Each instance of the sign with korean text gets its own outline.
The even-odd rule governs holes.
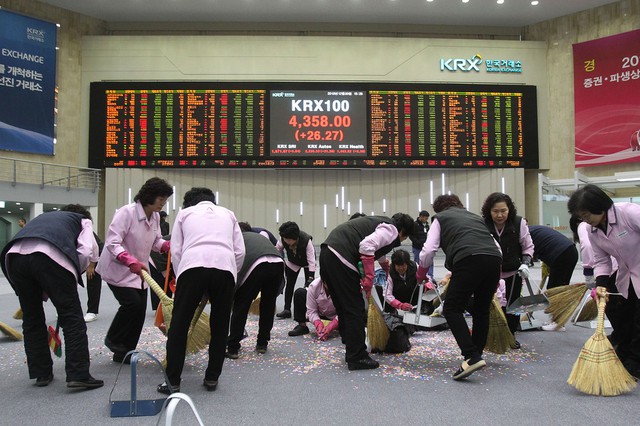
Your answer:
[[[574,67],[575,139],[575,159],[576,167],[582,167],[640,161],[640,30],[633,31],[573,45]]]
[[[54,155],[55,84],[57,28],[55,24],[35,19],[0,9],[0,149],[6,150],[50,155]]]

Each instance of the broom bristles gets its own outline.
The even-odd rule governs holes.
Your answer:
[[[21,307],[17,309],[13,316],[14,319],[19,320],[23,319],[23,312]]]
[[[191,353],[196,353],[203,349],[208,347],[211,339],[211,334],[208,314],[203,311],[207,303],[205,298],[200,304],[194,314],[190,328],[187,341],[187,351]]]
[[[497,297],[494,296],[490,309],[489,330],[487,337],[487,341],[485,345],[485,349],[490,352],[497,354],[504,354],[515,345],[515,336],[510,332],[506,318],[503,312]]]
[[[636,382],[620,361],[604,332],[605,298],[600,295],[598,305],[598,322],[595,334],[588,339],[575,362],[567,383],[584,393],[600,396],[614,396],[629,392],[636,387]]]
[[[597,318],[598,310],[596,302],[591,298],[589,298],[576,320],[577,322],[586,321],[590,321]]]
[[[546,294],[549,301],[549,307],[544,311],[551,316],[552,321],[556,323],[560,327],[565,325],[569,320],[580,303],[584,295],[585,290],[585,286],[584,282],[579,284],[565,285],[547,290]]]
[[[8,325],[4,323],[0,322],[0,331],[5,335],[13,340],[18,341],[24,340],[23,339],[23,334]]]
[[[372,296],[369,296],[369,304],[367,320],[367,334],[369,341],[372,350],[384,351],[388,342],[390,336],[390,332],[379,309],[374,302]]]
[[[260,291],[250,306],[249,310],[249,314],[256,315],[260,315],[261,292]]]

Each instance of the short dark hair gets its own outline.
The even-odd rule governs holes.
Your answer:
[[[238,224],[242,232],[252,232],[252,228],[250,224],[247,222],[238,222]]]
[[[419,216],[424,216],[429,217],[430,215],[428,211],[424,210],[423,210],[419,212]]]
[[[409,265],[411,261],[409,252],[403,249],[395,250],[391,257],[391,261],[393,265]]]
[[[433,205],[432,205],[435,212],[438,213],[447,209],[451,207],[455,207],[464,208],[464,207],[458,196],[454,194],[447,194],[445,195],[441,195],[437,197],[434,201]]]
[[[404,231],[404,234],[408,236],[413,235],[415,230],[414,221],[408,214],[398,212],[391,217],[393,223],[399,232]]]
[[[297,240],[300,235],[300,230],[298,225],[295,222],[289,221],[282,224],[279,228],[279,235],[283,238],[292,239]]]
[[[169,214],[165,211],[163,210],[159,212],[160,217],[163,218],[167,217],[168,215]]]
[[[143,185],[135,196],[133,201],[140,201],[142,206],[151,205],[155,203],[157,197],[170,197],[173,193],[173,188],[164,180],[158,177],[154,177],[147,180]]]
[[[580,211],[587,211],[593,214],[601,214],[609,210],[613,204],[613,201],[602,189],[595,185],[591,184],[587,184],[572,194],[567,204],[569,213],[576,215]]]
[[[491,210],[495,204],[501,202],[505,202],[509,210],[507,221],[514,221],[517,214],[517,209],[510,196],[506,194],[498,192],[494,192],[488,196],[485,200],[481,209],[482,216],[486,219],[491,219]]]
[[[185,193],[183,201],[183,208],[190,207],[196,205],[201,202],[205,201],[209,201],[215,204],[216,200],[215,195],[211,189],[203,187],[194,187]]]
[[[65,211],[70,212],[77,213],[81,215],[85,218],[91,220],[92,220],[91,214],[87,208],[79,204],[69,204],[60,208],[60,211]]]

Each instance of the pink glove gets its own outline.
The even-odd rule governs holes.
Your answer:
[[[428,277],[425,282],[425,289],[427,290],[431,290],[435,289],[434,282],[430,281],[433,279],[430,277]]]
[[[144,268],[148,273],[147,267],[140,262],[134,257],[129,254],[128,252],[124,251],[115,258],[120,262],[124,264],[129,267],[130,271],[131,272],[139,276]]]
[[[366,294],[367,299],[370,295],[373,284],[374,274],[374,264],[375,260],[373,256],[365,255],[361,255],[361,259],[364,271],[364,278],[362,278],[361,283],[362,287]]]
[[[130,265],[129,266],[130,272],[137,275],[141,275],[141,273],[143,269],[146,270],[145,266],[142,264],[138,262]]]
[[[399,309],[400,309],[404,311],[410,311],[414,308],[413,307],[410,303],[401,303]]]
[[[161,249],[161,253],[165,253],[169,251],[170,249],[170,241],[165,241],[162,246]]]
[[[378,262],[380,265],[380,266],[385,272],[388,275],[390,271],[390,262],[386,257],[381,258]]]
[[[394,299],[390,304],[393,308],[398,309],[400,309],[400,306],[403,304],[398,299]]]
[[[325,328],[324,327],[323,333],[319,336],[320,340],[325,341],[328,337],[338,326],[338,320],[336,316]]]
[[[419,264],[416,274],[416,278],[418,283],[422,283],[426,278],[428,270],[427,268],[424,268],[420,265]]]
[[[325,328],[324,324],[321,320],[317,320],[313,322],[316,329],[317,334],[320,336]]]
[[[596,288],[592,288],[590,294],[591,298],[596,302],[598,301],[598,298]]]

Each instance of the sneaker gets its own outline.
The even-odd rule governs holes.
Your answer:
[[[470,359],[464,361],[460,367],[453,376],[453,380],[460,380],[466,378],[474,372],[486,367],[486,362],[481,358],[479,358],[474,361]]]
[[[256,345],[256,352],[260,354],[265,354],[267,351],[267,345]]]
[[[76,388],[93,389],[98,388],[103,386],[104,384],[103,380],[99,380],[90,376],[86,379],[82,380],[67,381],[67,387],[72,388]]]
[[[52,373],[48,376],[44,377],[40,377],[36,379],[35,385],[39,387],[44,387],[51,383],[53,379],[53,373]]]
[[[217,387],[218,381],[219,380],[210,380],[204,379],[203,381],[203,385],[207,390],[208,391],[215,391]]]
[[[94,313],[87,313],[84,317],[85,322],[87,323],[92,322],[97,320],[98,315]]]
[[[557,322],[551,322],[551,323],[540,326],[543,331],[558,331],[562,332],[566,331],[566,330],[565,326],[560,326],[559,328]]]
[[[515,339],[513,344],[511,344],[511,349],[521,349],[521,343],[518,341],[516,340]]]
[[[288,332],[288,335],[293,337],[294,336],[299,336],[303,335],[308,334],[310,333],[309,328],[305,325],[301,324],[297,324],[295,328]]]
[[[292,315],[290,310],[289,309],[285,309],[279,313],[276,314],[276,317],[283,319],[291,318]]]
[[[179,385],[169,386],[165,381],[157,386],[157,391],[164,394],[169,395],[176,392],[180,392],[180,387]]]
[[[354,362],[348,362],[348,370],[352,371],[357,370],[375,369],[379,367],[379,363],[368,356]]]

